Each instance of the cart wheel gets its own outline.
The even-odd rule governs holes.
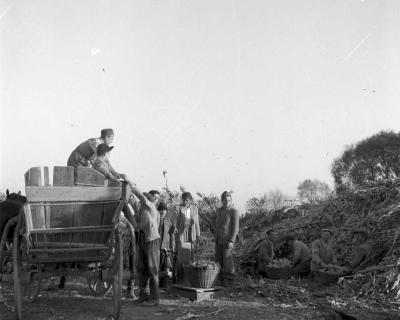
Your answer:
[[[15,307],[17,319],[20,320],[22,319],[22,293],[21,276],[22,272],[21,255],[21,242],[22,244],[20,233],[22,222],[22,216],[21,214],[18,223],[15,229],[13,241],[13,271],[14,293]]]
[[[122,290],[123,268],[123,244],[121,236],[118,230],[116,230],[115,252],[114,261],[113,265],[111,269],[112,270],[113,288],[113,293],[114,311],[113,318],[116,320],[120,319],[121,300],[122,294]]]
[[[9,231],[13,226],[17,225],[19,217],[14,217],[9,220],[4,227],[0,242],[0,273],[3,273],[3,270],[6,259],[6,253],[7,249],[6,246],[7,238]]]
[[[101,279],[101,273],[99,273],[99,276],[93,277],[88,276],[87,278],[87,282],[88,286],[92,293],[98,296],[106,297],[111,291],[112,289],[112,284],[110,281]]]

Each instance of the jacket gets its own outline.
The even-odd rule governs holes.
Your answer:
[[[322,263],[329,264],[337,264],[337,261],[336,256],[333,249],[331,245],[323,243],[321,239],[316,239],[312,244],[312,254],[311,269],[312,271],[316,271],[320,269]]]
[[[234,208],[223,209],[222,207],[217,209],[216,214],[216,244],[226,244],[229,242],[235,242],[239,229],[239,212]]]
[[[97,157],[93,164],[93,168],[104,175],[106,179],[116,179],[119,177],[120,173],[116,172],[112,166],[107,158],[103,156],[99,156],[101,157]]]

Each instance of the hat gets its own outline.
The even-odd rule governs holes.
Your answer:
[[[158,205],[157,209],[158,211],[162,211],[164,210],[168,211],[167,205],[163,202],[162,202]]]
[[[227,191],[224,191],[221,195],[221,200],[229,196],[231,196],[231,193]]]
[[[113,129],[109,128],[105,129],[102,129],[101,132],[101,138],[104,138],[108,136],[114,135],[114,133]]]
[[[368,232],[367,230],[363,228],[358,228],[360,229],[354,229],[352,232],[353,237],[356,234],[362,234],[366,237],[364,238],[368,238]]]
[[[181,198],[182,196],[182,200],[186,200],[187,199],[191,201],[193,201],[193,198],[190,192],[183,192]]]
[[[101,156],[105,154],[107,152],[113,149],[115,147],[111,146],[106,145],[108,144],[103,143],[97,146],[97,155]]]
[[[323,230],[322,228],[321,233],[324,232],[328,232],[332,235],[334,235],[334,232],[331,230],[326,228],[324,229]]]

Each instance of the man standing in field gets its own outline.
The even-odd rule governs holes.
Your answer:
[[[221,266],[221,271],[220,276],[222,281],[225,286],[233,283],[235,270],[233,251],[234,245],[239,229],[239,212],[232,205],[232,198],[230,192],[224,191],[221,196],[222,207],[216,210],[216,233],[215,237],[216,249],[216,260]]]
[[[140,292],[139,297],[135,302],[148,307],[159,305],[159,281],[160,247],[159,222],[160,217],[156,206],[160,195],[158,191],[153,190],[148,193],[144,193],[137,188],[136,185],[131,182],[127,179],[126,181],[132,186],[132,192],[140,200],[140,209],[137,216],[135,218],[139,231],[139,244],[137,262],[137,272],[139,288]],[[148,293],[146,288],[149,280],[150,293]],[[133,219],[130,216],[128,220]]]

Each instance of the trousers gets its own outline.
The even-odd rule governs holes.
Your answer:
[[[150,299],[159,300],[159,274],[158,276],[160,261],[160,239],[157,239],[149,241],[145,241],[145,237],[144,233],[140,232],[139,237],[138,262],[137,260],[137,273],[138,283],[140,291],[140,296],[144,296],[149,294],[146,290],[147,282],[149,281],[150,295]]]
[[[218,262],[221,266],[221,270],[220,275],[221,279],[233,280],[235,272],[234,262],[233,249],[228,249],[226,244],[217,244],[216,247],[216,262]]]

